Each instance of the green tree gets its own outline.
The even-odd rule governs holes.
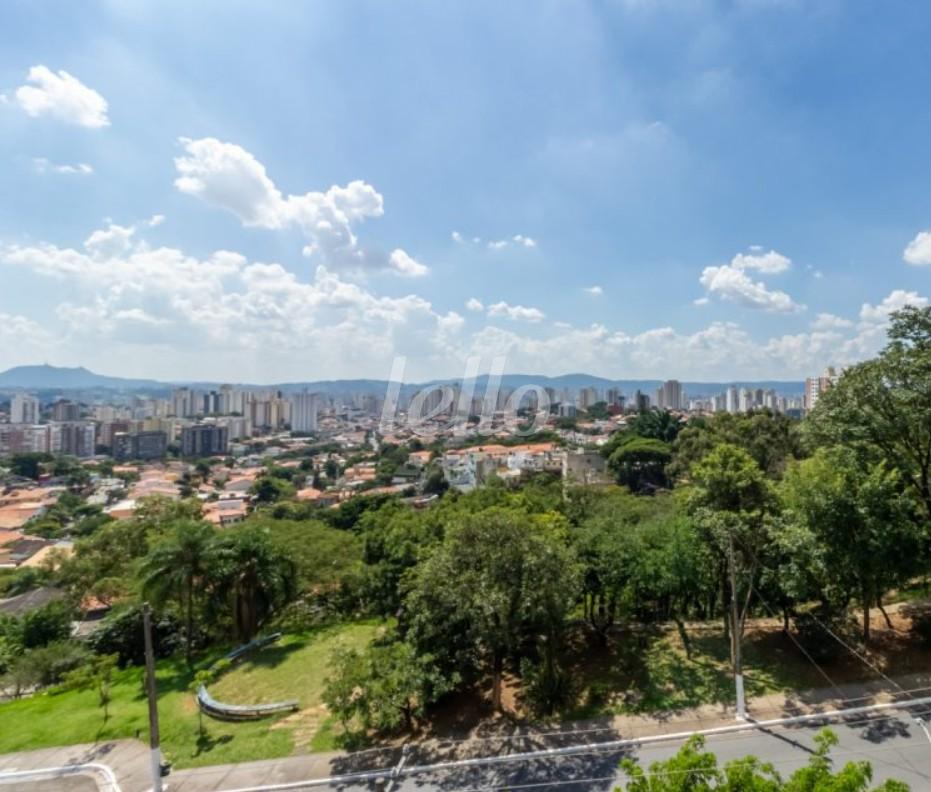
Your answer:
[[[423,717],[427,707],[450,688],[450,682],[435,666],[430,656],[418,656],[413,647],[406,642],[394,640],[389,642],[374,644],[364,650],[338,649],[331,661],[332,674],[328,679],[322,697],[330,711],[339,719],[350,738],[370,732],[377,734],[391,734],[401,729],[412,730],[416,720]]]
[[[185,620],[185,650],[186,660],[190,665],[195,634],[195,604],[204,592],[212,560],[214,532],[210,526],[202,522],[186,520],[177,522],[170,536],[163,542],[155,546],[143,563],[143,591],[156,602],[162,604],[173,599],[183,611]]]
[[[858,597],[863,615],[862,628],[864,642],[870,638],[870,607],[882,605],[882,597],[892,588],[902,584],[919,571],[924,536],[914,520],[913,501],[904,491],[900,474],[883,463],[864,465],[851,448],[818,449],[814,456],[789,469],[784,482],[783,495],[793,528],[787,543],[794,562],[790,568],[803,575],[806,591],[820,591],[822,600],[833,610],[843,609],[852,597]]]
[[[645,438],[661,441],[665,443],[672,443],[678,435],[682,425],[680,418],[667,410],[652,409],[642,411],[628,421],[627,426],[627,432]]]
[[[273,544],[267,531],[248,525],[220,536],[210,569],[211,594],[215,613],[229,608],[234,638],[244,642],[251,640],[265,620],[275,611],[293,598],[297,587],[297,568],[293,560]]]
[[[118,657],[115,653],[107,655],[93,655],[90,660],[78,668],[65,674],[63,678],[63,683],[66,688],[75,689],[96,689],[98,696],[98,702],[103,711],[103,717],[105,724],[109,717],[109,705],[112,699],[111,690],[114,670],[117,664]]]
[[[24,649],[41,647],[54,642],[68,639],[71,634],[71,626],[75,616],[75,609],[68,603],[60,600],[51,602],[41,607],[25,613],[20,620],[20,643]]]
[[[444,540],[409,576],[404,623],[408,636],[421,654],[442,652],[448,668],[469,667],[476,671],[491,667],[491,701],[493,708],[500,709],[502,680],[506,658],[515,655],[525,642],[535,643],[550,662],[554,663],[565,617],[578,592],[578,568],[572,553],[565,544],[565,518],[526,514],[523,510],[494,507],[477,513],[462,515],[448,526]]]
[[[736,622],[730,613],[726,625],[733,635],[741,636],[746,614],[750,604],[754,581],[769,541],[768,522],[777,506],[771,484],[755,460],[743,449],[728,442],[718,445],[693,467],[694,489],[690,495],[689,508],[702,532],[708,547],[717,560],[718,577],[723,605],[728,606],[733,595],[728,580],[728,570],[733,564],[735,580],[744,591],[739,594]]]
[[[43,464],[51,461],[53,458],[50,454],[38,452],[25,452],[13,454],[10,461],[10,471],[16,475],[37,480],[41,473]]]
[[[884,459],[895,464],[922,504],[926,517],[931,517],[931,307],[921,308],[909,306],[892,314],[888,334],[889,342],[877,358],[861,363],[846,370],[837,384],[819,397],[816,408],[806,423],[811,441],[821,445],[843,445],[854,449],[862,459],[877,462]]]
[[[280,500],[291,497],[295,494],[295,488],[287,481],[280,477],[267,474],[258,477],[252,487],[251,491],[257,503],[273,503]]]
[[[631,758],[620,763],[628,778],[628,783],[617,792],[631,792],[869,792],[873,769],[867,761],[849,762],[836,772],[832,770],[830,751],[838,742],[836,735],[827,728],[815,735],[816,748],[807,765],[794,772],[789,779],[784,780],[771,764],[763,762],[752,756],[732,761],[720,768],[715,754],[704,750],[705,742],[702,736],[691,737],[673,758],[652,763],[646,772]],[[905,783],[889,780],[878,786],[872,788],[872,792],[908,792],[909,788]]]
[[[605,445],[603,452],[607,457],[608,467],[613,471],[619,484],[626,486],[634,493],[652,493],[659,489],[665,489],[671,484],[665,470],[672,459],[671,447],[661,440],[634,435],[624,434]]]
[[[673,446],[674,460],[668,469],[674,479],[689,478],[692,467],[716,446],[725,442],[743,448],[769,477],[780,478],[789,461],[802,456],[800,422],[787,416],[765,409],[739,414],[719,412],[708,418],[692,418],[679,434]]]

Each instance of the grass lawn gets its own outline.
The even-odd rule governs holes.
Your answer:
[[[285,636],[280,646],[268,647],[227,672],[210,690],[216,698],[232,703],[241,703],[298,698],[302,711],[282,718],[232,724],[205,717],[206,737],[198,736],[198,709],[190,689],[192,674],[181,660],[160,661],[157,671],[162,749],[168,759],[178,768],[287,756],[297,750],[325,750],[332,746],[332,732],[320,708],[320,695],[327,672],[327,658],[337,645],[363,646],[374,636],[378,627],[374,621],[324,629],[311,633]],[[130,668],[115,674],[109,718],[105,723],[95,691],[59,691],[52,689],[35,696],[0,704],[0,753],[129,737],[147,738],[147,708],[142,689],[142,669]]]

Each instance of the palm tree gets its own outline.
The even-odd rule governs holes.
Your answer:
[[[251,526],[225,535],[219,542],[215,558],[216,562],[211,572],[212,590],[218,604],[225,604],[231,607],[234,637],[246,643],[254,637],[262,623],[272,612],[292,599],[296,590],[296,567],[293,561],[274,546],[265,530]]]
[[[152,550],[144,561],[143,572],[143,591],[155,601],[163,603],[174,598],[185,611],[186,631],[186,659],[190,665],[194,632],[194,605],[196,597],[203,591],[209,569],[215,535],[213,529],[205,523],[192,520],[185,520],[175,523],[171,536]]]

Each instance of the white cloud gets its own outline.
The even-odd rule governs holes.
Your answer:
[[[583,288],[583,291],[593,296],[601,296],[603,293],[603,288],[599,285],[594,285],[594,286]]]
[[[909,305],[919,308],[927,307],[929,303],[928,299],[921,296],[916,292],[898,289],[891,292],[879,305],[863,304],[859,313],[862,323],[885,324],[888,320],[890,314]]]
[[[64,164],[57,164],[45,158],[33,158],[33,164],[36,171],[41,174],[53,173],[67,175],[92,175],[94,171],[92,166],[86,163]]]
[[[791,260],[773,250],[762,254],[760,246],[752,246],[752,254],[737,254],[731,261],[731,267],[743,270],[756,270],[765,274],[777,274],[787,271],[791,266]]]
[[[710,304],[710,299],[706,297],[700,297],[693,300],[693,304],[699,307],[704,307]]]
[[[410,378],[458,375],[468,355],[506,356],[506,371],[560,374],[571,368],[605,376],[715,380],[763,378],[798,379],[831,365],[844,366],[873,355],[884,345],[889,313],[906,304],[928,306],[929,300],[915,292],[896,290],[875,304],[863,304],[857,322],[830,313],[817,316],[810,331],[758,339],[734,322],[713,322],[691,333],[661,326],[632,334],[597,324],[586,326],[544,322],[541,310],[500,302],[485,306],[475,297],[465,303],[480,326],[473,333],[460,312],[438,308],[419,295],[383,296],[320,265],[307,279],[276,263],[250,261],[236,252],[220,250],[206,257],[193,257],[173,247],[150,247],[143,238],[147,225],[121,226],[111,223],[74,248],[46,243],[0,247],[0,279],[12,267],[61,282],[68,299],[43,313],[41,323],[26,317],[0,317],[0,342],[8,365],[46,359],[67,365],[84,364],[110,371],[149,376],[227,379],[234,371],[239,380],[269,382],[330,377],[387,376],[392,355],[408,356]],[[488,323],[480,322],[481,310],[487,311]]]
[[[300,195],[283,195],[266,173],[265,167],[249,152],[237,145],[210,138],[197,139],[180,138],[186,154],[174,160],[179,175],[174,184],[180,191],[200,198],[209,204],[232,212],[245,226],[276,230],[295,226],[301,229],[308,241],[304,249],[305,256],[318,256],[327,266],[350,270],[388,270],[404,276],[418,276],[428,272],[426,266],[414,260],[398,248],[388,255],[361,247],[352,228],[367,219],[381,217],[384,213],[383,197],[372,186],[357,179],[344,186],[332,186],[324,192],[310,192]]]
[[[126,227],[111,223],[106,229],[96,230],[85,240],[84,246],[91,255],[97,258],[110,258],[121,254],[130,249],[135,231],[135,226]]]
[[[538,322],[545,318],[545,314],[541,310],[531,307],[526,307],[519,305],[510,305],[503,301],[488,306],[488,317],[501,317],[516,321]]]
[[[931,231],[924,231],[917,234],[915,238],[909,243],[903,253],[904,260],[909,264],[917,266],[927,265],[931,265]]]
[[[716,295],[725,300],[738,303],[747,307],[772,312],[790,313],[804,310],[804,306],[794,302],[789,295],[782,291],[768,289],[763,282],[754,281],[748,276],[743,268],[731,265],[705,267],[699,281],[705,287],[709,294]]]
[[[530,248],[535,248],[538,244],[533,238],[520,234],[516,234],[508,238],[500,239],[496,240],[492,240],[487,243],[488,248],[494,250],[500,250],[512,245]],[[480,241],[477,236],[475,239],[476,242]]]
[[[379,371],[394,353],[417,357],[435,367],[450,359],[464,320],[457,312],[437,313],[430,302],[414,294],[398,297],[379,296],[319,265],[308,282],[276,263],[251,262],[238,253],[220,250],[205,258],[196,258],[172,247],[151,248],[139,235],[142,227],[112,225],[90,234],[81,248],[67,248],[49,244],[0,246],[0,267],[15,267],[67,283],[70,297],[49,313],[66,327],[57,333],[58,344],[70,343],[84,351],[84,363],[99,350],[108,349],[111,371],[120,348],[130,365],[139,360],[140,348],[170,350],[172,362],[196,375],[199,366],[221,365],[231,372],[251,362],[266,377],[288,378],[302,364],[310,371],[326,371],[336,376],[356,376],[361,371]],[[407,274],[419,273],[415,260],[395,255],[395,264]]]
[[[164,214],[153,214],[148,220],[146,224],[150,227],[155,227],[159,226],[163,224],[166,218]]]
[[[31,67],[26,78],[27,84],[19,87],[15,93],[16,100],[22,109],[32,117],[47,115],[62,121],[90,128],[100,128],[109,126],[110,122],[107,115],[108,105],[106,100],[98,93],[64,70],[55,73],[42,64]]]
[[[850,320],[828,313],[819,313],[811,325],[814,330],[823,330],[842,329],[852,327],[854,323]]]
[[[391,268],[398,274],[405,277],[421,277],[429,274],[429,268],[414,259],[401,249],[396,249],[390,255],[389,260]]]
[[[725,300],[738,303],[747,307],[773,312],[789,313],[804,310],[805,306],[795,303],[787,293],[779,290],[771,290],[762,281],[754,281],[746,272],[755,271],[765,274],[777,274],[787,271],[791,266],[791,260],[785,256],[772,250],[764,254],[759,246],[752,246],[749,253],[739,253],[733,257],[730,263],[725,265],[705,267],[700,277],[700,282],[710,295],[716,295]],[[696,300],[695,305],[703,305],[707,303]]]
[[[498,251],[513,246],[528,248],[533,248],[537,247],[537,242],[534,238],[521,234],[515,234],[508,237],[497,239],[488,240],[485,244],[488,249]],[[480,245],[483,241],[480,236],[474,236],[468,239],[458,231],[451,231],[451,239],[457,244],[467,244]]]

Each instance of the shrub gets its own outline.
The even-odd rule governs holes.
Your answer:
[[[142,608],[135,605],[108,615],[99,627],[88,639],[88,644],[95,653],[103,655],[114,654],[118,656],[118,665],[122,668],[128,665],[140,665],[144,663],[145,655]],[[162,614],[153,619],[153,646],[156,657],[167,657],[179,650],[182,644],[181,630],[178,620],[167,614]]]

